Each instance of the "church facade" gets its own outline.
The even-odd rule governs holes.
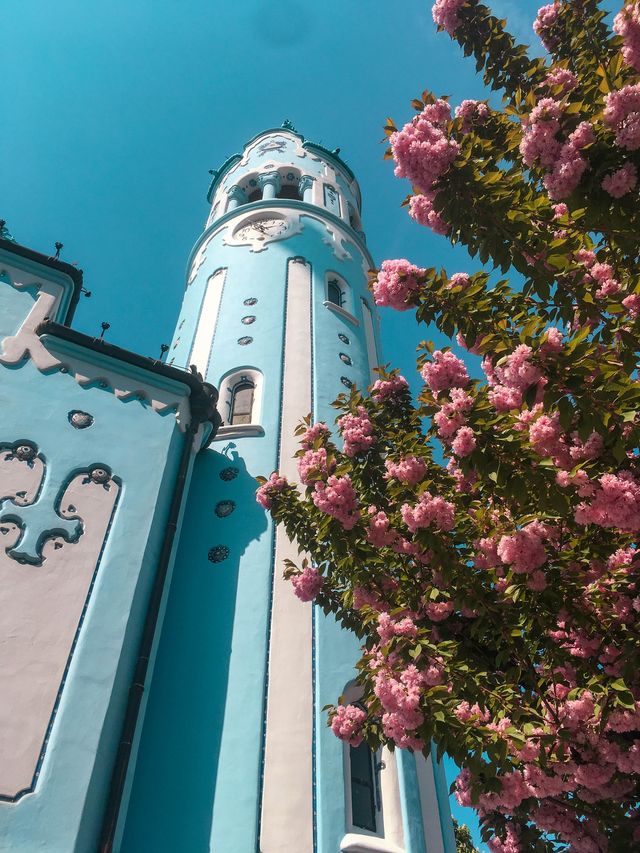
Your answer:
[[[333,423],[332,400],[354,385],[366,388],[380,357],[377,313],[366,284],[373,265],[360,222],[361,199],[357,180],[338,154],[306,140],[287,124],[257,136],[215,173],[209,191],[210,215],[188,261],[186,288],[176,331],[164,361],[149,360],[74,331],[69,324],[83,283],[77,269],[4,240],[0,241],[0,547],[0,679],[3,697],[0,742],[0,850],[152,853],[285,853],[452,853],[455,849],[443,769],[436,761],[406,752],[348,747],[331,734],[321,708],[343,694],[348,702],[359,699],[354,679],[359,642],[316,607],[299,602],[281,576],[285,558],[298,559],[297,551],[255,502],[256,476],[278,469],[296,480],[294,426],[309,411],[315,419]]]

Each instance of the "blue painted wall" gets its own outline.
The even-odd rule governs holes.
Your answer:
[[[81,387],[70,374],[54,370],[43,375],[28,358],[15,366],[0,366],[0,446],[27,439],[36,445],[45,459],[50,476],[66,475],[97,463],[108,466],[121,483],[120,495],[79,633],[33,792],[14,802],[0,802],[0,849],[23,851],[87,851],[95,848],[101,823],[149,590],[155,571],[184,435],[177,427],[175,413],[157,414],[145,402],[117,400],[111,388]],[[0,340],[7,334],[14,334],[33,304],[37,287],[17,291],[4,277],[0,279]],[[6,253],[1,261],[24,268],[36,283],[56,274]],[[76,430],[69,421],[68,413],[76,409],[90,413],[95,420],[88,429]],[[104,358],[104,368],[119,371],[118,362]]]

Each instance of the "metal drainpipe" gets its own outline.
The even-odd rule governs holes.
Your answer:
[[[185,440],[157,570],[150,598],[133,679],[130,687],[120,742],[112,775],[108,799],[98,847],[99,853],[111,853],[113,845],[135,731],[151,652],[171,554],[188,473],[193,442],[202,420],[193,413],[190,425],[186,431]]]

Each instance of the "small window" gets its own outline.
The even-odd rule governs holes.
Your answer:
[[[374,764],[375,755],[364,741],[357,747],[350,746],[350,776],[352,815],[352,822],[354,826],[373,832],[377,832],[376,817],[376,805],[375,772]]]
[[[338,279],[328,279],[327,284],[327,300],[332,303],[340,307],[342,306],[343,300],[343,292]]]
[[[243,376],[231,389],[230,413],[229,422],[231,425],[244,424],[250,424],[252,421],[252,413],[255,390],[255,384],[249,379]]]
[[[361,221],[359,216],[357,212],[350,203],[348,206],[349,221],[350,225],[354,230],[359,231],[361,230]]]

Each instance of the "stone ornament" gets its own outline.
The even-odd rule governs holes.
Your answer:
[[[91,426],[94,422],[94,418],[90,413],[79,410],[73,410],[68,413],[68,418],[71,425],[76,429],[85,429]]]

